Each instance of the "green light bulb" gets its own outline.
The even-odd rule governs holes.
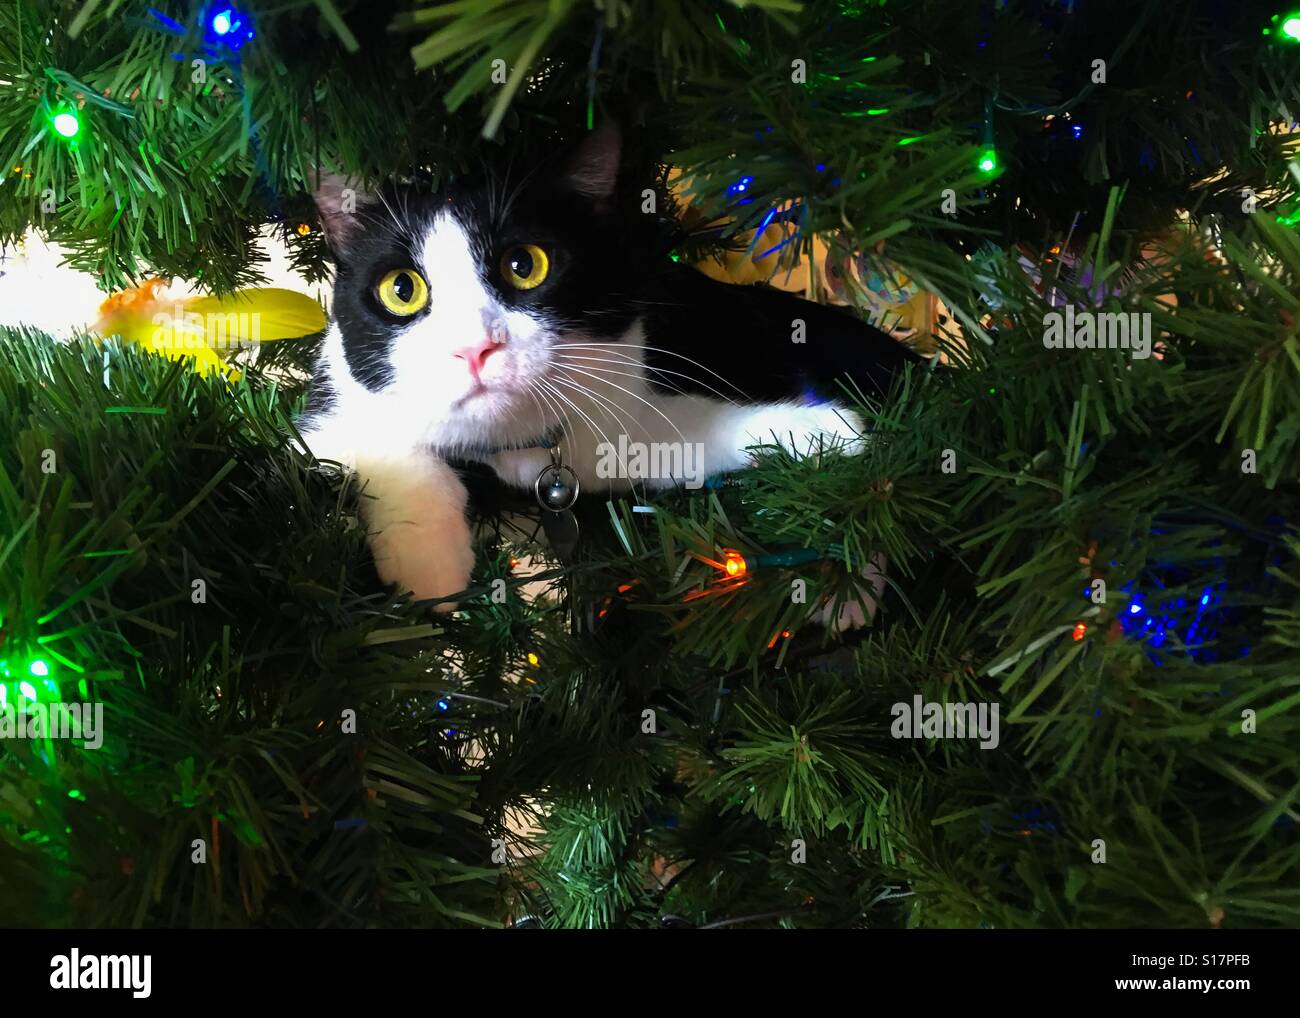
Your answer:
[[[52,120],[52,125],[56,133],[66,139],[75,139],[80,132],[81,128],[79,119],[75,113],[65,111],[55,115]]]
[[[987,149],[981,152],[978,167],[980,171],[987,174],[993,172],[997,167],[997,163],[996,152],[992,149]]]
[[[37,701],[37,694],[35,689],[31,683],[24,681],[19,684],[19,691],[23,697],[30,701]]]
[[[1300,41],[1300,15],[1296,14],[1292,14],[1285,19],[1281,26],[1280,31],[1283,36],[1292,41]]]
[[[37,677],[45,677],[49,675],[49,668],[46,662],[38,659],[32,662],[29,667],[30,674]]]

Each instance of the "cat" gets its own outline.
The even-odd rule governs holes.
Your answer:
[[[321,180],[315,197],[336,268],[332,314],[299,431],[314,455],[357,471],[364,485],[363,512],[380,578],[421,599],[444,599],[467,588],[474,560],[465,486],[447,459],[485,461],[507,485],[531,488],[552,459],[551,445],[588,493],[688,484],[752,464],[755,446],[779,444],[800,453],[828,443],[859,449],[863,432],[836,382],[847,375],[867,396],[879,396],[914,353],[852,315],[767,287],[722,284],[666,256],[661,219],[641,212],[646,182],[629,178],[617,127],[590,132],[572,151],[536,161],[527,171],[484,172],[435,193],[397,184],[360,196],[337,176]],[[631,444],[692,453],[689,475],[640,477],[626,459]]]

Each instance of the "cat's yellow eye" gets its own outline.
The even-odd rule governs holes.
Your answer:
[[[387,273],[377,285],[375,292],[378,299],[385,309],[397,316],[408,317],[421,311],[428,304],[429,294],[427,285],[421,274],[414,269],[407,268],[393,270]]]
[[[522,290],[529,290],[541,284],[549,274],[549,259],[545,251],[537,245],[526,244],[513,246],[505,251],[501,258],[500,269],[505,282],[510,286]]]

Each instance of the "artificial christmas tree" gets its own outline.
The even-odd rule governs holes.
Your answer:
[[[526,166],[610,121],[623,124],[666,245],[662,257],[726,267],[729,255],[787,272],[800,252],[807,297],[873,314],[921,295],[930,309],[907,323],[945,353],[907,370],[885,401],[848,392],[870,433],[860,452],[767,448],[754,467],[688,490],[579,497],[581,539],[568,562],[540,535],[537,503],[463,463],[479,528],[475,574],[451,613],[400,597],[375,575],[354,481],[313,461],[296,435],[319,335],[240,352],[236,379],[105,334],[58,342],[15,321],[0,334],[0,685],[0,922],[13,926],[618,927],[765,925],[820,927],[1295,926],[1298,921],[1300,541],[1294,530],[1300,469],[1300,267],[1290,130],[1300,76],[1300,22],[1261,2],[1023,2],[481,3],[112,4],[0,0],[0,241],[38,229],[111,293],[163,275],[223,293],[257,285],[267,224],[310,281],[329,271],[313,197],[323,173],[438,188],[490,148]],[[1126,342],[1045,343],[1064,307]],[[880,601],[857,630],[814,621],[861,604],[872,563]]]

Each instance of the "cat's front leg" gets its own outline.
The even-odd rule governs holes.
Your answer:
[[[719,430],[718,441],[735,449],[737,456],[743,453],[753,457],[761,447],[779,446],[793,456],[808,457],[830,449],[852,455],[863,452],[864,423],[855,412],[844,406],[830,403],[810,406],[783,404],[756,405],[728,414]]]
[[[362,514],[368,528],[371,547],[380,577],[418,600],[443,598],[467,588],[475,561],[472,534],[466,518],[467,493],[463,482],[449,465],[426,451],[403,457],[360,457],[356,466],[362,485]],[[441,611],[455,610],[456,604],[446,603],[436,606]]]
[[[468,494],[456,471],[425,449],[378,451],[368,449],[335,418],[325,417],[307,426],[301,434],[316,459],[333,461],[357,475],[361,492],[360,507],[379,577],[420,599],[442,598],[467,588],[474,563],[473,539],[466,517]],[[439,611],[455,610],[454,603],[438,604]]]
[[[662,402],[662,421],[644,418],[645,429],[653,441],[671,445],[681,441],[694,447],[696,463],[702,464],[705,476],[750,468],[764,449],[780,446],[790,454],[807,457],[829,449],[849,454],[859,454],[864,448],[862,421],[851,409],[833,404],[807,406],[794,403],[733,404],[687,396],[666,398]],[[652,476],[651,486],[657,486]]]

